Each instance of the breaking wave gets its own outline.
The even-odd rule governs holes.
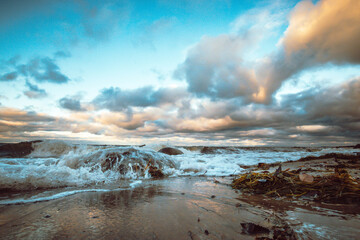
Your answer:
[[[193,176],[227,176],[240,173],[242,170],[241,165],[252,165],[260,162],[269,163],[292,160],[311,155],[317,156],[332,152],[346,152],[350,149],[320,148],[252,148],[230,147],[191,147],[177,148],[185,154],[179,155],[168,155],[157,151],[165,146],[155,145],[142,147],[132,146],[109,146],[77,145],[62,141],[44,141],[32,143],[33,150],[28,156],[20,158],[0,158],[0,190],[23,190],[46,189],[69,187],[88,188],[96,186],[100,187],[119,186],[128,180],[129,184],[134,181],[151,178],[148,170],[150,166],[161,170],[164,175],[171,177],[188,175]]]

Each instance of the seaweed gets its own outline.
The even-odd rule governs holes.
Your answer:
[[[310,197],[315,201],[330,203],[360,203],[360,182],[351,177],[347,171],[340,168],[336,168],[334,173],[329,175],[312,177],[305,176],[299,172],[301,170],[288,170],[282,171],[280,166],[275,173],[258,173],[252,172],[245,174],[239,175],[239,177],[233,180],[232,185],[233,189],[239,189],[246,193],[263,194],[272,197],[292,197],[296,198],[304,196]]]

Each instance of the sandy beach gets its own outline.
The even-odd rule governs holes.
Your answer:
[[[357,205],[345,204],[323,204],[305,200],[281,199],[273,199],[258,195],[245,195],[230,187],[231,177],[220,178],[206,177],[182,177],[143,182],[141,186],[126,190],[105,192],[104,193],[94,192],[81,193],[51,201],[14,205],[0,206],[0,233],[1,239],[256,239],[272,239],[274,229],[282,229],[289,233],[289,240],[291,236],[295,239],[355,239],[360,233],[360,210]],[[251,233],[244,231],[243,223],[257,224],[270,232]],[[285,163],[294,166],[301,164],[319,164],[315,162],[301,162]],[[322,160],[330,164],[332,159]]]

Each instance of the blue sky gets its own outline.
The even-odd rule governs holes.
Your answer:
[[[359,70],[360,56],[356,42],[360,34],[359,2],[347,0],[340,3],[334,0],[306,1],[205,1],[201,0],[193,1],[48,1],[38,0],[24,1],[18,0],[0,3],[0,137],[2,142],[39,139],[63,139],[72,141],[120,144],[138,144],[154,142],[187,145],[344,145],[357,143],[360,137],[356,132],[360,127],[360,81]]]

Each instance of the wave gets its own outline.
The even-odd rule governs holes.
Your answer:
[[[126,180],[134,181],[151,178],[148,170],[150,166],[161,170],[165,176],[173,177],[180,176],[227,176],[240,173],[244,170],[239,165],[252,165],[261,162],[270,163],[294,160],[311,155],[317,156],[332,152],[348,153],[353,149],[339,148],[310,148],[285,148],[262,148],[226,147],[176,147],[185,154],[173,156],[158,152],[162,147],[172,147],[156,144],[145,146],[113,146],[77,145],[62,141],[41,141],[31,143],[32,152],[25,157],[0,158],[0,190],[13,190],[18,191],[40,189],[48,189],[70,187],[79,187],[88,188],[94,186],[107,186],[120,185]]]

